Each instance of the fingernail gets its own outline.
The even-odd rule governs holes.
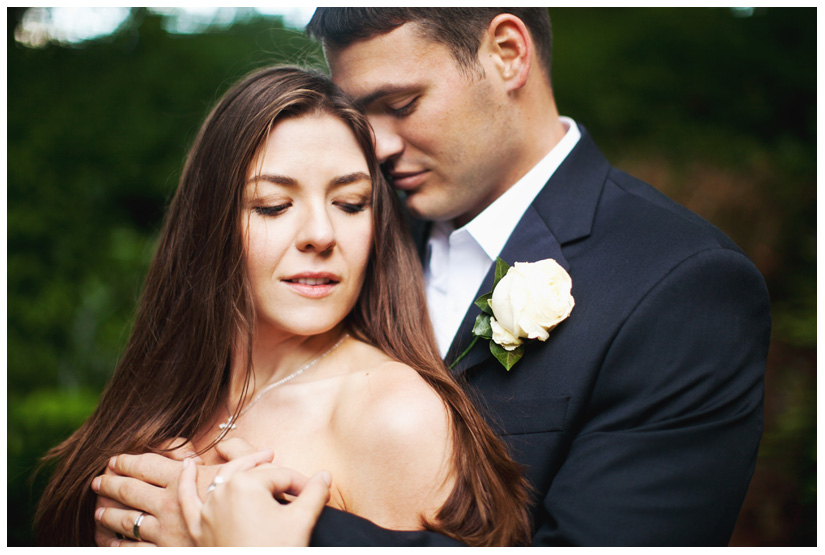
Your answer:
[[[324,470],[323,469],[320,473],[325,482],[329,485],[331,484],[331,475],[328,471]]]
[[[97,477],[93,479],[91,487],[92,487],[93,491],[98,492],[100,488],[101,478],[99,475],[98,477]]]
[[[117,458],[117,456],[114,456],[110,458],[108,462],[108,466],[113,469],[115,469],[116,462]]]
[[[186,469],[191,463],[191,459],[189,458],[185,458],[183,461],[183,468]]]
[[[120,545],[120,540],[116,539],[115,539],[111,541],[110,546],[111,547],[119,547]]]
[[[95,512],[94,516],[95,520],[99,522],[102,521],[102,517],[105,510],[106,509],[102,507],[98,509]]]

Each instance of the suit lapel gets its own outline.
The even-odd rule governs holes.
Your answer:
[[[610,167],[584,128],[580,126],[581,140],[556,171],[528,209],[516,227],[499,256],[510,265],[516,262],[533,262],[549,258],[555,259],[561,266],[570,271],[569,264],[562,253],[562,244],[589,236],[597,204]],[[456,360],[473,340],[472,329],[480,309],[473,304],[467,311],[445,359],[448,364]],[[480,339],[473,348],[453,369],[454,373],[459,374],[491,357],[489,342]],[[490,292],[494,279],[495,264],[493,264],[474,298]]]
[[[532,262],[552,258],[569,271],[569,266],[561,251],[561,246],[542,220],[535,208],[530,206],[503,249],[500,257],[511,265],[516,262]],[[466,313],[448,353],[447,361],[454,361],[469,345],[473,338],[472,331],[476,318],[481,311],[474,303]],[[456,365],[454,372],[460,373],[492,356],[489,350],[489,342],[480,339],[470,353]],[[491,291],[494,279],[495,264],[492,265],[477,293],[476,298]]]

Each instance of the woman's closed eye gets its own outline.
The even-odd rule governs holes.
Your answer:
[[[341,201],[333,203],[345,213],[348,214],[356,214],[365,211],[368,207],[368,202],[365,201],[361,202],[340,202]]]
[[[291,206],[288,202],[283,204],[276,205],[270,206],[256,206],[252,209],[260,215],[265,216],[275,216],[279,215],[285,211],[285,210]]]

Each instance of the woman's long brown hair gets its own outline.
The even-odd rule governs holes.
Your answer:
[[[421,267],[405,227],[398,200],[382,178],[373,150],[371,131],[365,119],[327,77],[291,66],[259,70],[230,89],[208,116],[191,148],[175,195],[167,213],[155,256],[148,272],[134,327],[124,354],[94,413],[74,434],[47,454],[44,460],[57,464],[36,512],[40,543],[48,545],[94,545],[94,496],[90,481],[104,470],[108,459],[115,454],[155,451],[174,437],[194,438],[221,407],[228,388],[231,356],[240,338],[247,350],[244,393],[250,384],[254,309],[245,272],[241,227],[241,208],[247,172],[276,121],[318,112],[338,117],[350,127],[367,159],[373,179],[374,244],[362,293],[347,321],[351,334],[417,370],[442,398],[452,421],[454,487],[442,509],[423,526],[473,545],[511,545],[529,542],[528,486],[520,470],[441,361],[427,314]]]

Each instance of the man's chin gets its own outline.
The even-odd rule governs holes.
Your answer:
[[[398,192],[402,199],[409,214],[416,218],[427,220],[431,219],[429,216],[430,212],[427,208],[426,203],[423,203],[419,193],[412,191],[403,191],[399,190]]]
[[[418,219],[432,221],[451,221],[457,218],[455,211],[446,211],[439,204],[438,200],[429,198],[419,192],[407,192],[403,197],[408,213],[412,216]]]

